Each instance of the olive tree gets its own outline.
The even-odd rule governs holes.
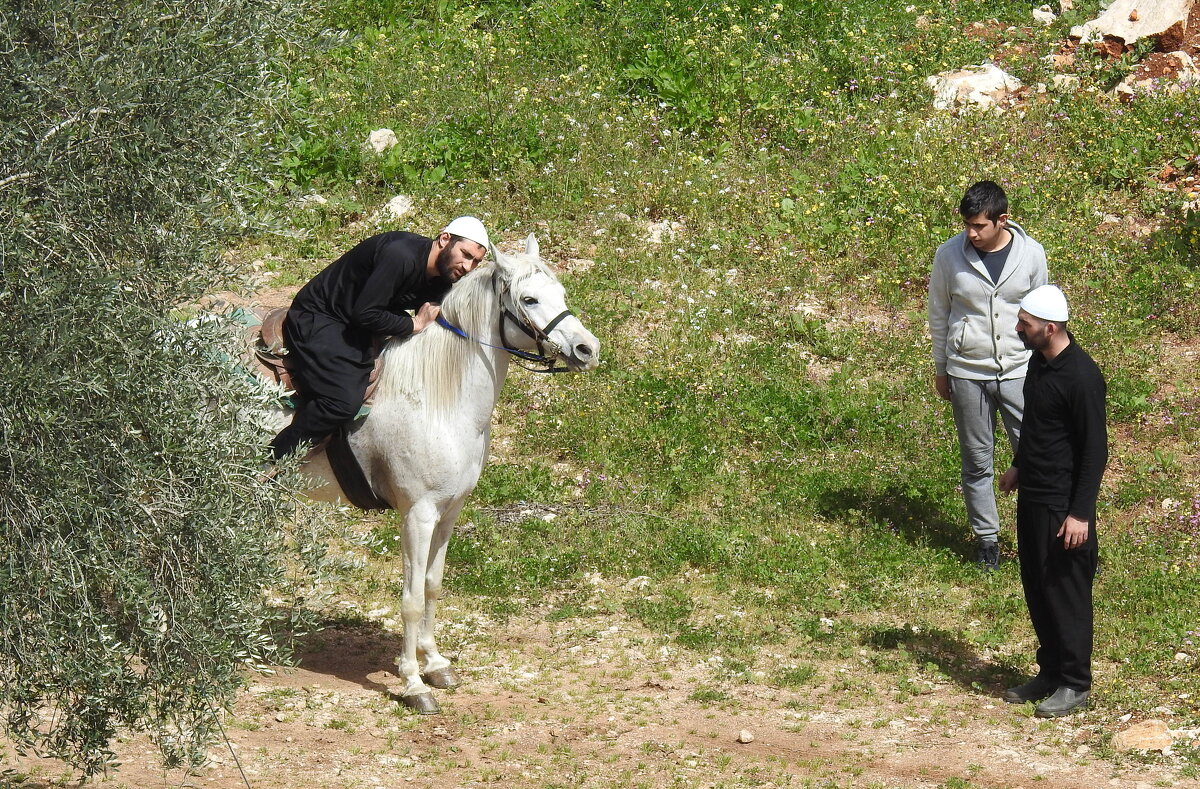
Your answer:
[[[179,308],[238,272],[221,257],[222,240],[244,223],[255,177],[251,152],[268,129],[279,88],[271,63],[301,18],[292,0],[2,0],[0,14],[0,703],[5,733],[22,747],[66,759],[89,774],[105,767],[113,734],[122,729],[151,731],[170,760],[197,760],[245,665],[277,659],[271,627],[281,615],[265,590],[281,587],[290,566],[287,501],[256,480],[263,436],[250,417],[257,391],[220,348],[221,324],[179,320]]]

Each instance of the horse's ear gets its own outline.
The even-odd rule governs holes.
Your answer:
[[[489,244],[490,252],[498,268],[502,271],[507,271],[509,266],[509,259],[493,244]]]
[[[539,244],[534,234],[531,233],[525,240],[525,254],[536,258],[540,258]]]

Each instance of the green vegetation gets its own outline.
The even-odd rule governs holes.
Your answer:
[[[293,508],[254,481],[261,438],[247,415],[256,389],[216,349],[231,339],[215,322],[190,327],[169,314],[175,304],[198,297],[231,270],[221,262],[222,243],[246,216],[238,208],[253,197],[238,165],[260,132],[265,104],[279,95],[269,80],[270,48],[295,20],[287,2],[203,1],[172,14],[157,4],[48,1],[5,5],[0,12],[0,53],[5,87],[0,93],[0,329],[0,477],[0,706],[10,743],[62,758],[87,774],[106,769],[117,732],[150,731],[170,763],[201,761],[244,668],[282,659],[271,633],[294,613],[279,604],[297,548],[284,528]]]
[[[294,59],[288,128],[275,142],[280,185],[294,195],[317,191],[331,202],[287,215],[295,235],[263,240],[245,254],[263,252],[286,277],[301,277],[374,226],[353,224],[398,192],[415,197],[416,210],[396,224],[430,232],[449,216],[471,210],[507,239],[537,230],[549,259],[587,258],[593,264],[565,278],[575,307],[606,344],[600,372],[550,383],[514,375],[500,408],[505,458],[486,470],[463,536],[451,543],[448,587],[500,612],[550,598],[553,619],[589,611],[584,576],[650,577],[648,589],[628,592],[617,607],[678,645],[746,666],[767,647],[785,660],[760,667],[779,685],[811,683],[808,659],[865,647],[877,669],[906,677],[936,676],[992,691],[1030,669],[1032,645],[1012,556],[994,579],[976,573],[958,491],[956,448],[949,413],[931,394],[923,293],[933,248],[959,229],[953,209],[965,186],[986,176],[1007,186],[1017,220],[1048,247],[1052,276],[1071,295],[1079,340],[1100,360],[1112,384],[1113,462],[1103,494],[1104,567],[1097,585],[1098,703],[1120,709],[1166,702],[1196,719],[1196,662],[1174,659],[1193,650],[1200,602],[1195,445],[1200,400],[1194,366],[1182,352],[1197,342],[1197,221],[1184,190],[1156,178],[1167,165],[1196,174],[1200,118],[1194,92],[1118,102],[1102,92],[1131,67],[1080,52],[1068,71],[1081,78],[1078,91],[1034,90],[1056,73],[1047,58],[1098,3],[1081,3],[1048,29],[1030,24],[1028,3],[960,2],[951,8],[871,3],[641,3],[558,0],[527,4],[358,2],[327,10],[326,45]],[[1031,87],[1018,111],[990,114],[934,112],[925,76],[992,58]],[[372,128],[393,128],[400,143],[381,157],[360,148]],[[659,244],[647,241],[650,222],[676,223]]]
[[[1200,216],[1182,179],[1160,178],[1168,166],[1185,177],[1200,174],[1200,107],[1194,90],[1118,101],[1104,93],[1133,63],[1102,60],[1081,49],[1068,71],[1081,79],[1078,91],[1035,90],[1057,73],[1049,61],[1072,26],[1095,14],[1099,0],[1084,0],[1048,28],[1031,25],[1028,2],[965,0],[952,4],[782,2],[636,3],[629,0],[331,0],[313,20],[319,39],[291,38],[280,64],[287,92],[249,133],[260,143],[239,183],[254,192],[228,211],[203,190],[190,213],[153,218],[158,229],[253,215],[265,225],[233,250],[240,260],[258,259],[284,284],[302,281],[355,241],[382,227],[431,232],[460,212],[481,215],[502,243],[535,230],[549,261],[589,260],[564,277],[574,309],[605,344],[599,372],[547,381],[514,371],[498,413],[503,459],[488,468],[449,553],[447,589],[501,615],[545,603],[551,622],[609,606],[720,667],[718,679],[864,694],[852,675],[822,676],[822,659],[858,657],[865,668],[895,677],[897,699],[920,693],[926,679],[992,692],[1030,670],[1032,643],[1012,554],[992,578],[977,573],[956,485],[958,464],[950,413],[932,394],[924,312],[925,283],[934,247],[959,229],[953,209],[967,184],[991,177],[1009,190],[1014,217],[1047,247],[1052,277],[1071,297],[1076,337],[1097,357],[1111,384],[1113,459],[1101,500],[1103,566],[1097,587],[1097,716],[1168,704],[1185,724],[1199,722],[1200,492],[1197,477]],[[1018,109],[1000,114],[934,112],[926,76],[993,58],[1030,87]],[[136,261],[179,260],[154,248],[99,256],[105,279],[90,269],[45,285],[44,315],[69,304],[135,299],[112,287]],[[23,180],[0,190],[20,233],[37,202]],[[80,400],[124,395],[107,377],[74,374]],[[594,572],[616,580],[648,579],[598,603],[585,580]],[[195,285],[172,268],[154,303],[192,297]],[[396,193],[414,197],[415,210],[398,222],[371,218]],[[396,523],[385,516],[375,532],[378,560],[394,562]],[[391,127],[400,143],[379,157],[361,149],[369,131]],[[165,439],[154,445],[168,457],[211,458]],[[219,463],[227,476],[251,441],[244,436]],[[38,463],[82,462],[79,455],[43,452]],[[721,704],[723,690],[700,688],[692,700]],[[177,256],[185,238],[149,234]],[[648,223],[667,223],[661,244],[648,241]],[[105,509],[82,485],[80,507]],[[23,130],[24,150],[39,150],[36,131]],[[5,279],[5,316],[18,291]],[[6,158],[0,179],[25,170]],[[137,499],[120,511],[140,523]],[[94,365],[131,369],[105,355]],[[143,446],[130,430],[119,447]],[[218,122],[211,135],[238,135]],[[260,517],[239,502],[238,518]],[[158,632],[150,615],[139,632]]]

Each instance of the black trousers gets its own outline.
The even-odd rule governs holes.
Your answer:
[[[1092,583],[1097,569],[1098,551],[1095,522],[1090,522],[1088,537],[1083,545],[1069,550],[1064,548],[1062,538],[1056,535],[1067,515],[1063,509],[1019,498],[1017,512],[1018,550],[1023,588],[1032,624],[1039,641],[1037,656],[1039,675],[1061,686],[1081,691],[1090,690],[1093,637]]]
[[[285,339],[288,348],[290,369],[297,387],[297,408],[292,422],[273,439],[269,446],[272,457],[277,460],[289,454],[302,444],[316,444],[339,426],[353,419],[362,405],[374,361],[370,337],[360,337],[347,327],[328,318],[291,310],[284,327]]]

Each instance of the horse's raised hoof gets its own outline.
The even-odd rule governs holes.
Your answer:
[[[462,683],[454,668],[449,665],[443,668],[429,671],[422,675],[422,680],[428,685],[437,689],[452,689],[457,687]]]
[[[432,693],[427,692],[420,694],[401,696],[400,700],[403,705],[413,710],[422,715],[433,715],[440,714],[441,710],[439,705]]]

